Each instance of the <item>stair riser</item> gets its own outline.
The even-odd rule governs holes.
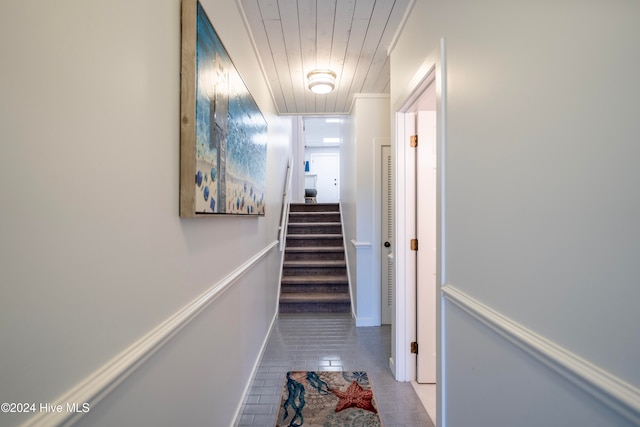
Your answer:
[[[280,303],[279,309],[281,313],[347,313],[351,311],[350,303]]]
[[[302,261],[321,260],[345,260],[344,251],[334,252],[285,252],[285,261],[294,261],[298,260]]]
[[[290,212],[339,212],[339,204],[324,204],[318,203],[320,204],[290,204]]]
[[[295,223],[316,222],[332,222],[341,223],[340,215],[338,212],[329,214],[325,213],[324,214],[307,212],[303,214],[294,214],[289,216],[289,224]]]
[[[346,275],[346,268],[337,267],[283,267],[283,276],[342,276]]]
[[[332,246],[336,246],[343,247],[343,241],[342,237],[320,238],[302,238],[298,239],[294,238],[289,238],[293,236],[289,236],[287,239],[286,244],[287,247],[311,247]]]
[[[326,285],[330,286],[335,285],[344,286],[348,287],[348,280],[346,275],[342,276],[334,276],[316,277],[318,276],[312,278],[308,276],[289,276],[283,277],[281,282],[282,286],[291,285]]]
[[[289,224],[288,231],[288,235],[295,234],[341,234],[342,232],[341,226],[338,222],[338,224],[326,225],[307,225]]]
[[[301,283],[297,284],[281,284],[281,290],[282,294],[289,293],[348,293],[348,284],[312,284]]]

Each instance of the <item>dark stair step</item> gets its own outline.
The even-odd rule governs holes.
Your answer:
[[[351,307],[350,304],[350,298],[348,293],[335,293],[331,294],[325,293],[282,293],[280,297],[280,302],[279,309],[281,313],[321,312],[349,312]]]
[[[295,234],[336,234],[341,233],[342,229],[341,227],[341,223],[329,222],[301,222],[299,223],[289,223],[288,228],[288,235]]]
[[[284,261],[283,266],[283,276],[301,276],[308,275],[312,276],[325,275],[343,275],[346,271],[346,260],[295,260],[293,261]]]
[[[314,276],[298,275],[283,276],[281,282],[282,285],[295,285],[330,286],[348,286],[348,279],[345,273],[341,275],[318,275]]]
[[[284,267],[323,267],[327,268],[346,267],[346,261],[342,260],[305,260],[301,261],[284,261]]]
[[[285,258],[282,268],[282,273],[279,309],[280,313],[349,313],[351,309],[350,298],[339,204],[290,204],[289,225],[286,239]]]
[[[343,238],[342,234],[319,234],[315,233],[313,234],[288,234],[286,240],[287,247],[307,247],[330,246],[343,246]]]
[[[300,203],[291,203],[290,206],[290,212],[339,212],[339,204],[335,203],[318,203],[314,204]]]
[[[340,212],[289,212],[289,224],[293,223],[306,222],[335,222],[340,223]]]
[[[333,302],[350,303],[350,298],[349,293],[340,293],[330,294],[318,292],[319,293],[289,293],[281,294],[280,302],[306,302]]]
[[[285,261],[296,260],[345,260],[344,248],[340,246],[315,247],[309,246],[305,246],[301,247],[288,247],[285,252]]]
[[[281,286],[281,295],[292,293],[334,293],[338,294],[343,293],[348,293],[348,283],[327,283],[321,282],[317,283],[306,281],[305,282],[293,283],[289,284],[284,281]]]

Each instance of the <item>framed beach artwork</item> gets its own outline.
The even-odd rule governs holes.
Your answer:
[[[197,217],[221,214],[244,215],[264,215],[265,207],[267,140],[267,123],[219,38],[201,4],[196,0],[182,0],[181,122],[180,151],[180,217]]]

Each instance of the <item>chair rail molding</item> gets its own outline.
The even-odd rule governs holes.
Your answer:
[[[212,303],[224,292],[230,288],[246,273],[250,270],[274,248],[278,246],[279,240],[274,240],[228,275],[170,317],[107,363],[92,373],[82,381],[52,402],[85,402],[93,406],[106,396],[143,364]],[[55,427],[73,424],[86,414],[81,412],[58,412],[53,411],[39,413],[27,420],[21,427]]]
[[[372,243],[371,242],[363,241],[358,241],[354,239],[351,239],[351,242],[354,247],[356,247],[356,249],[368,248],[372,247]]]
[[[525,327],[485,305],[451,284],[441,287],[444,298],[538,361],[549,369],[560,375],[583,391],[591,395],[612,410],[636,424],[640,426],[640,389],[628,383],[586,360]]]

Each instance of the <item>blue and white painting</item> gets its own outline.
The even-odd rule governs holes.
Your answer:
[[[267,141],[267,125],[265,120],[217,35],[202,7],[198,1],[197,8],[196,64],[196,187],[196,214],[231,214],[264,215],[265,203]]]

